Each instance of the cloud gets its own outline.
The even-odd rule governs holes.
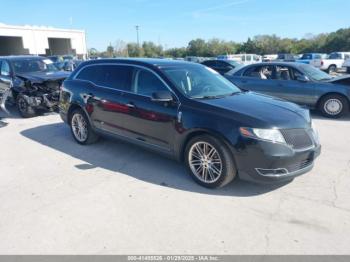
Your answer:
[[[192,10],[192,15],[194,18],[198,18],[202,16],[204,14],[210,13],[210,12],[219,10],[227,8],[233,6],[243,4],[251,0],[234,0],[236,1],[227,2],[229,3],[214,6],[206,8],[200,9],[193,11]]]

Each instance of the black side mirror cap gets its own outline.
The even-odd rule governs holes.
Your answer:
[[[152,94],[152,101],[159,102],[170,102],[174,100],[174,99],[171,92],[169,91],[157,91]]]

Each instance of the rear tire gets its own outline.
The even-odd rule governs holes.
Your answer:
[[[327,71],[328,71],[329,74],[334,73],[338,72],[337,71],[337,67],[334,65],[330,65]]]
[[[72,113],[70,119],[70,125],[72,134],[77,143],[81,144],[82,145],[86,145],[96,143],[99,138],[99,137],[93,130],[91,126],[88,118],[85,113],[82,109],[75,109]]]
[[[326,96],[321,99],[319,105],[319,109],[324,116],[330,118],[338,118],[342,117],[345,113],[349,112],[349,104],[348,100],[344,97],[340,95],[335,94],[331,94]]]
[[[19,94],[17,97],[16,101],[16,105],[18,110],[20,114],[23,118],[29,118],[33,117],[37,115],[35,109],[29,105],[27,101],[23,95]]]
[[[347,71],[346,69],[347,74],[350,74],[350,67],[347,67]]]
[[[185,154],[185,162],[188,170],[192,178],[200,185],[209,188],[217,188],[222,187],[230,183],[235,178],[237,171],[234,163],[232,154],[225,144],[221,141],[209,135],[201,135],[190,140],[186,147]]]

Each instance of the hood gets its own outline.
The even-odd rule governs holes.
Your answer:
[[[345,80],[349,80],[350,83],[350,75],[344,75],[342,76],[338,76],[326,81],[326,82],[330,83],[334,83],[336,84],[341,81],[342,82]]]
[[[276,98],[251,92],[244,92],[227,97],[216,99],[212,99],[200,100],[201,102],[224,110],[226,115],[236,121],[249,127],[266,128],[309,128],[311,120],[309,110],[303,108],[293,103]]]
[[[46,81],[50,81],[61,80],[66,79],[70,74],[69,72],[59,71],[57,72],[39,72],[21,73],[17,73],[16,76],[23,78],[30,81],[34,83],[41,83]]]

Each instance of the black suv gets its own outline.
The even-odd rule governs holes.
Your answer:
[[[309,112],[294,104],[266,96],[242,91],[216,72],[202,65],[186,62],[151,59],[115,59],[89,61],[80,65],[62,85],[60,100],[60,112],[62,119],[70,125],[73,136],[79,144],[89,144],[95,142],[100,135],[109,135],[141,145],[185,162],[192,177],[201,185],[212,188],[224,186],[234,179],[237,175],[243,179],[266,182],[289,180],[312,169],[315,158],[320,154],[320,147],[317,134],[312,127]]]

